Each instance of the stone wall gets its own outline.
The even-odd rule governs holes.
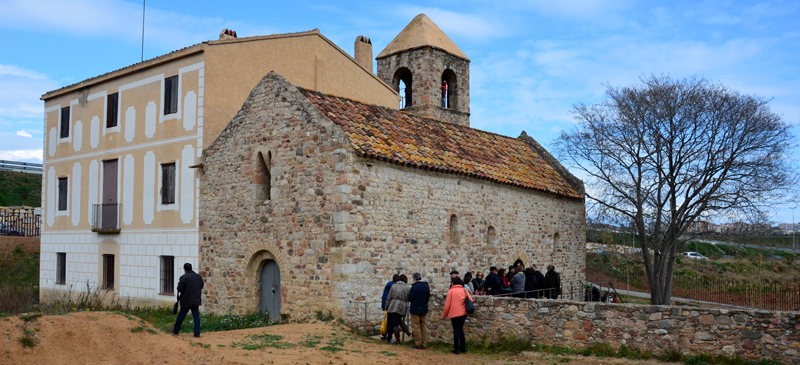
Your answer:
[[[536,300],[509,298],[475,297],[476,314],[467,321],[465,329],[468,338],[479,339],[485,335],[489,338],[514,337],[526,338],[536,343],[568,347],[585,348],[594,343],[605,343],[617,349],[624,344],[632,349],[664,353],[675,350],[685,354],[705,353],[738,357],[746,359],[773,359],[786,363],[800,363],[800,326],[797,313],[744,310],[728,310],[690,307],[592,303],[557,300]],[[452,328],[449,320],[440,320],[445,298],[445,294],[436,294],[431,297],[428,329],[433,339],[452,343]]]
[[[322,257],[334,247],[333,212],[344,208],[336,188],[342,177],[338,169],[350,144],[345,135],[315,109],[305,96],[279,75],[271,73],[256,86],[238,114],[215,142],[204,151],[203,160],[205,166],[201,177],[200,228],[201,233],[199,273],[205,277],[204,306],[214,312],[250,313],[258,309],[260,290],[258,282],[261,265],[268,259],[278,262],[281,278],[281,312],[295,317],[312,313],[316,309],[338,311],[329,299],[333,296],[333,263]],[[271,198],[268,202],[253,198],[253,184],[261,182],[257,156],[259,151],[265,159],[270,154]]]
[[[354,209],[340,213],[348,226],[340,226],[356,244],[347,248],[346,262],[334,267],[335,272],[349,275],[337,276],[337,298],[350,316],[363,319],[362,307],[351,304],[353,300],[373,300],[381,296],[383,285],[396,273],[411,274],[418,271],[434,290],[446,290],[449,286],[449,272],[456,269],[461,273],[482,271],[488,275],[489,266],[506,267],[519,259],[526,264],[555,265],[562,276],[562,282],[585,279],[584,231],[585,213],[583,200],[557,197],[553,195],[458,175],[430,171],[357,157],[353,165],[344,167],[351,174],[346,189],[352,193],[343,197],[353,204]],[[454,214],[458,218],[457,237],[454,242],[449,221]]]

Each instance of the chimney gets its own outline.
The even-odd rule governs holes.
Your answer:
[[[226,28],[227,29],[223,29],[220,34],[219,37],[220,40],[236,38],[238,38],[236,32],[237,31],[230,30]]]
[[[354,53],[356,62],[363,66],[365,68],[371,73],[373,73],[373,56],[371,40],[369,38],[359,35],[355,42],[355,48]]]

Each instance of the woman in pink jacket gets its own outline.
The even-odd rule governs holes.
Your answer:
[[[465,300],[468,296],[472,301],[472,297],[464,287],[463,281],[458,277],[454,277],[450,279],[452,284],[447,294],[446,300],[441,319],[450,318],[453,327],[454,345],[454,350],[452,353],[457,354],[466,352],[466,348],[465,335],[463,329],[467,316]]]

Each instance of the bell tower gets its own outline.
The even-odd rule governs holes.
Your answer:
[[[462,125],[469,126],[469,59],[441,29],[424,14],[420,14],[413,19],[387,46],[377,57],[378,77],[399,92],[401,97],[399,108],[417,115]]]

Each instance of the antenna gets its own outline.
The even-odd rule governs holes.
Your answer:
[[[141,57],[141,61],[143,61],[144,42],[145,24],[145,8],[146,0],[143,0],[143,14],[142,33],[142,38]]]

